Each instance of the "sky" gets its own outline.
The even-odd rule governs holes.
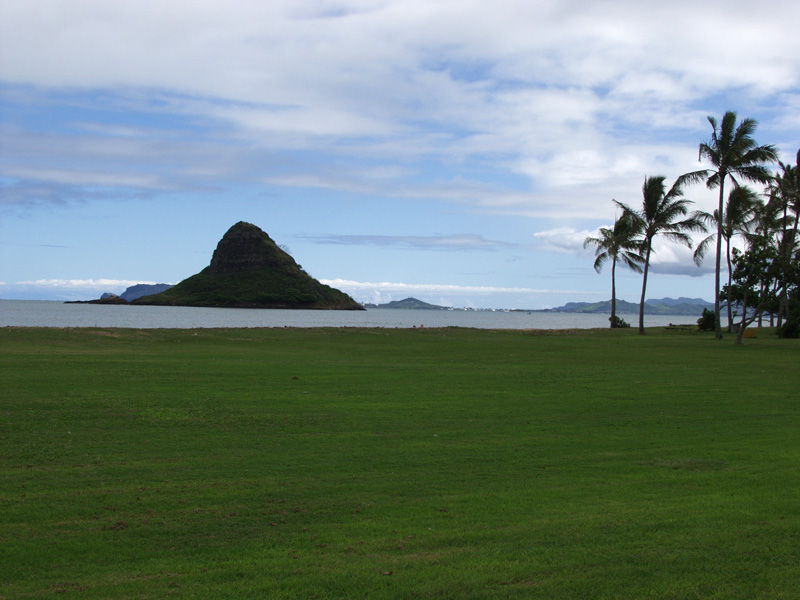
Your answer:
[[[728,109],[759,122],[755,141],[776,146],[783,162],[793,163],[800,143],[800,4],[783,0],[742,1],[427,0],[0,0],[0,299],[80,300],[123,291],[133,283],[176,283],[207,266],[218,241],[234,223],[245,220],[262,228],[314,277],[368,303],[409,298],[455,307],[537,309],[610,298],[610,267],[595,273],[593,249],[583,249],[583,239],[615,221],[614,199],[637,207],[645,176],[675,177],[709,166],[698,161],[698,145],[711,137],[710,115],[719,119]],[[658,241],[647,287],[649,297],[714,298],[713,256],[697,268],[689,249]],[[617,272],[617,297],[636,302],[641,292],[641,276],[621,268]],[[717,195],[700,184],[685,190],[697,209],[713,210]]]

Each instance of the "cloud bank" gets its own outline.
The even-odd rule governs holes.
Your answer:
[[[537,290],[542,279],[562,278],[568,291],[600,286],[582,242],[585,235],[613,219],[612,198],[636,206],[645,175],[675,176],[698,168],[697,145],[711,134],[706,117],[731,109],[759,121],[758,142],[776,144],[784,160],[794,161],[800,127],[800,6],[780,0],[763,0],[757,7],[740,0],[645,2],[572,0],[326,0],[216,1],[0,0],[0,207],[4,253],[26,260],[0,259],[3,280],[29,282],[13,289],[49,289],[33,282],[61,274],[104,273],[116,280],[162,276],[163,256],[182,261],[169,271],[170,278],[197,271],[196,257],[174,254],[158,242],[171,237],[214,239],[219,220],[268,219],[307,250],[303,263],[318,265],[328,278],[355,281],[457,281],[483,302],[478,287]],[[88,248],[100,227],[80,226],[51,240],[33,240],[35,231],[55,231],[80,211],[80,220],[126,229],[119,237],[141,244],[131,254],[152,262],[117,269],[110,258]],[[709,273],[708,265],[698,270],[683,249],[660,244],[653,259],[653,272],[697,281]],[[715,195],[696,185],[686,192],[701,208],[712,210]],[[414,266],[387,257],[392,250],[414,250]],[[70,246],[69,253],[36,253],[42,242]],[[174,225],[192,214],[191,233],[178,233]],[[86,298],[108,291],[87,283]]]
[[[468,234],[437,236],[398,236],[376,235],[331,235],[302,235],[297,237],[321,244],[390,247],[410,249],[441,250],[452,251],[486,250],[513,247],[511,243],[486,239],[482,236],[477,234]]]
[[[799,21],[800,8],[776,0],[763,2],[756,12],[746,3],[725,1],[664,3],[506,0],[488,5],[477,0],[294,3],[290,0],[195,3],[184,0],[110,3],[103,0],[46,1],[2,3],[3,101],[8,108],[28,107],[28,114],[66,107],[43,131],[28,119],[5,122],[2,136],[16,156],[1,163],[11,203],[49,201],[99,189],[152,193],[245,181],[346,190],[356,193],[435,198],[491,212],[550,217],[578,212],[583,218],[607,216],[609,208],[596,199],[617,196],[647,174],[675,175],[695,168],[698,131],[707,136],[705,115],[729,108],[756,109],[769,131],[780,132],[787,119],[797,124],[800,42],[794,28],[780,25]],[[719,99],[735,90],[732,106],[718,106]],[[776,140],[791,151],[791,136]]]

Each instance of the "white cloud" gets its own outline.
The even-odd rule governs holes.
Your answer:
[[[653,242],[653,252],[651,256],[651,272],[657,274],[686,275],[692,277],[701,277],[715,273],[714,260],[707,260],[699,267],[693,262],[693,250],[685,246],[674,244],[659,238]]]
[[[571,227],[561,227],[553,229],[534,233],[534,238],[540,241],[543,249],[554,252],[568,254],[582,254],[588,252],[583,248],[584,241],[588,236],[595,235],[596,231],[583,230],[579,231]]]
[[[536,241],[547,251],[581,255],[587,227],[613,220],[613,198],[636,206],[645,175],[675,176],[699,168],[696,145],[710,133],[704,116],[731,108],[762,121],[757,140],[777,144],[793,162],[800,114],[800,37],[796,33],[800,6],[780,0],[763,0],[757,10],[742,0],[647,2],[571,0],[318,0],[163,1],[111,2],[107,0],[0,0],[0,77],[3,108],[0,143],[14,151],[0,153],[4,208],[79,200],[89,204],[101,197],[132,201],[200,190],[268,196],[273,193],[288,201],[312,196],[328,203],[352,193],[378,200],[408,198],[417,206],[447,204],[451,212],[511,215],[539,219]],[[654,257],[654,270],[695,268],[684,255],[665,248]],[[687,191],[706,210],[714,207],[714,197],[698,186]],[[402,239],[420,238],[411,230]]]
[[[23,179],[45,181],[57,184],[72,185],[132,188],[157,189],[165,190],[170,188],[156,176],[149,174],[139,174],[116,172],[109,172],[85,171],[55,168],[51,169],[37,169],[29,167],[11,167],[6,170],[6,176]]]
[[[380,289],[386,291],[402,292],[411,291],[450,292],[473,293],[551,293],[556,291],[560,293],[580,293],[561,290],[554,290],[517,287],[466,286],[442,284],[415,284],[391,282],[361,282],[339,279],[321,280],[324,284],[342,289],[346,288],[355,290],[372,289]]]
[[[787,24],[797,20],[799,10],[776,0],[762,4],[758,11],[728,2],[648,4],[629,2],[530,2],[507,0],[488,5],[484,2],[408,0],[375,4],[350,1],[299,9],[294,1],[189,2],[185,0],[110,3],[103,0],[43,1],[34,3],[4,2],[2,37],[5,81],[41,86],[169,90],[200,97],[252,102],[253,106],[208,107],[211,116],[223,118],[252,133],[355,136],[394,133],[416,119],[463,125],[488,134],[516,128],[539,130],[535,139],[552,150],[575,143],[574,134],[553,147],[560,134],[580,132],[581,125],[596,128],[619,99],[630,109],[643,97],[681,104],[729,86],[764,95],[793,88],[798,82],[797,58],[800,48],[794,29],[776,23],[776,13]],[[769,43],[735,44],[734,39],[769,39]],[[607,89],[611,105],[597,91]]]
[[[48,288],[94,288],[113,287],[118,288],[123,286],[127,287],[138,284],[154,284],[157,282],[147,281],[121,280],[112,279],[38,279],[40,280],[22,281],[15,282],[18,286],[32,286]]]
[[[302,235],[298,237],[322,244],[344,245],[389,246],[411,249],[440,250],[453,251],[486,250],[513,247],[511,243],[486,239],[482,236],[475,234],[464,234],[429,236],[398,236],[376,235],[350,235],[330,234],[328,235]]]
[[[714,272],[713,260],[706,260],[700,268],[693,262],[693,249],[667,241],[660,237],[654,239],[650,262],[650,269],[652,273],[679,275],[687,275],[693,277],[701,277]],[[540,241],[542,249],[552,252],[577,255],[584,254],[588,255],[593,254],[593,250],[584,248],[583,243],[587,236],[593,236],[597,234],[597,230],[592,231],[584,230],[580,231],[570,227],[563,227],[535,233],[534,237]],[[611,227],[607,223],[604,227]]]

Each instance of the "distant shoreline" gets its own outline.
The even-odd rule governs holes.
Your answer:
[[[361,311],[302,310],[294,309],[241,309],[99,304],[67,304],[62,301],[1,300],[0,326],[55,327],[192,328],[337,327],[382,328],[416,328],[455,327],[489,329],[581,329],[608,328],[608,314],[602,314],[512,310],[408,310],[372,309]],[[695,324],[696,317],[654,315],[646,318],[646,327],[665,326],[670,323]]]
[[[593,303],[583,302],[572,302],[562,306],[548,309],[526,309],[522,308],[508,309],[476,308],[457,308],[430,304],[415,298],[406,299],[382,304],[363,304],[366,309],[391,309],[463,311],[509,312],[538,313],[594,314],[603,315],[611,315],[611,300]],[[713,309],[713,304],[702,299],[696,298],[664,298],[645,301],[645,315],[700,317],[705,308]],[[639,303],[632,303],[622,300],[616,300],[616,313],[622,315],[639,315]]]

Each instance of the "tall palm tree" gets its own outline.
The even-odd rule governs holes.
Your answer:
[[[728,285],[731,286],[732,271],[731,250],[731,239],[738,234],[747,234],[754,225],[756,214],[760,201],[758,195],[748,187],[742,186],[733,189],[730,193],[726,204],[722,226],[722,235],[725,241],[728,272]],[[694,261],[699,267],[708,248],[718,235],[716,231],[709,235],[698,244],[694,253]],[[711,226],[718,230],[717,225],[719,218],[719,211],[714,209],[713,213],[699,211],[694,214],[706,225]],[[727,305],[729,332],[732,324],[732,307],[729,301]]]
[[[784,225],[783,212],[783,203],[772,188],[767,202],[759,202],[755,207],[751,230],[745,234],[749,248],[757,247],[761,251],[770,252],[775,256],[781,256],[781,233]],[[770,320],[770,326],[774,326],[775,307],[771,307],[768,312]],[[779,281],[773,283],[775,288],[779,287]],[[761,317],[759,317],[759,327],[761,324]]]
[[[619,261],[638,273],[642,273],[641,264],[644,260],[640,254],[642,246],[641,241],[636,239],[640,232],[636,222],[628,213],[623,212],[622,216],[616,220],[612,228],[599,228],[599,236],[595,237],[589,236],[584,240],[584,248],[591,246],[596,246],[594,269],[599,273],[606,262],[611,259],[612,268],[611,272],[612,284],[610,324],[613,328],[616,323],[616,298],[615,275],[616,266]]]
[[[706,159],[713,168],[699,171],[682,176],[683,181],[705,180],[708,189],[719,188],[718,212],[721,217],[717,222],[715,283],[715,335],[720,340],[722,336],[720,321],[720,272],[723,235],[722,230],[725,221],[724,210],[724,189],[726,180],[730,177],[735,186],[739,186],[738,179],[765,184],[770,181],[771,175],[765,164],[777,161],[777,152],[773,145],[758,146],[752,135],[757,127],[757,120],[745,118],[736,126],[737,114],[732,111],[726,111],[720,124],[712,115],[707,117],[712,127],[712,134],[710,140],[699,145],[699,159]]]
[[[693,215],[681,220],[677,220],[687,215],[689,205],[693,203],[684,197],[682,187],[684,183],[683,178],[679,178],[667,192],[664,176],[646,177],[642,190],[643,198],[641,210],[636,210],[622,203],[615,201],[617,205],[630,215],[641,231],[641,238],[644,261],[643,279],[639,317],[639,333],[644,335],[644,309],[647,281],[653,240],[656,236],[661,235],[672,241],[683,244],[691,248],[691,239],[687,231],[706,231],[702,221]]]
[[[798,221],[800,220],[800,149],[797,156],[797,165],[778,163],[781,170],[775,177],[770,192],[771,200],[777,204],[782,214],[781,225],[781,239],[779,251],[782,263],[782,279],[786,279],[789,262],[797,242]],[[788,293],[785,286],[783,286],[778,313],[778,326],[782,325],[782,320],[788,310]]]

